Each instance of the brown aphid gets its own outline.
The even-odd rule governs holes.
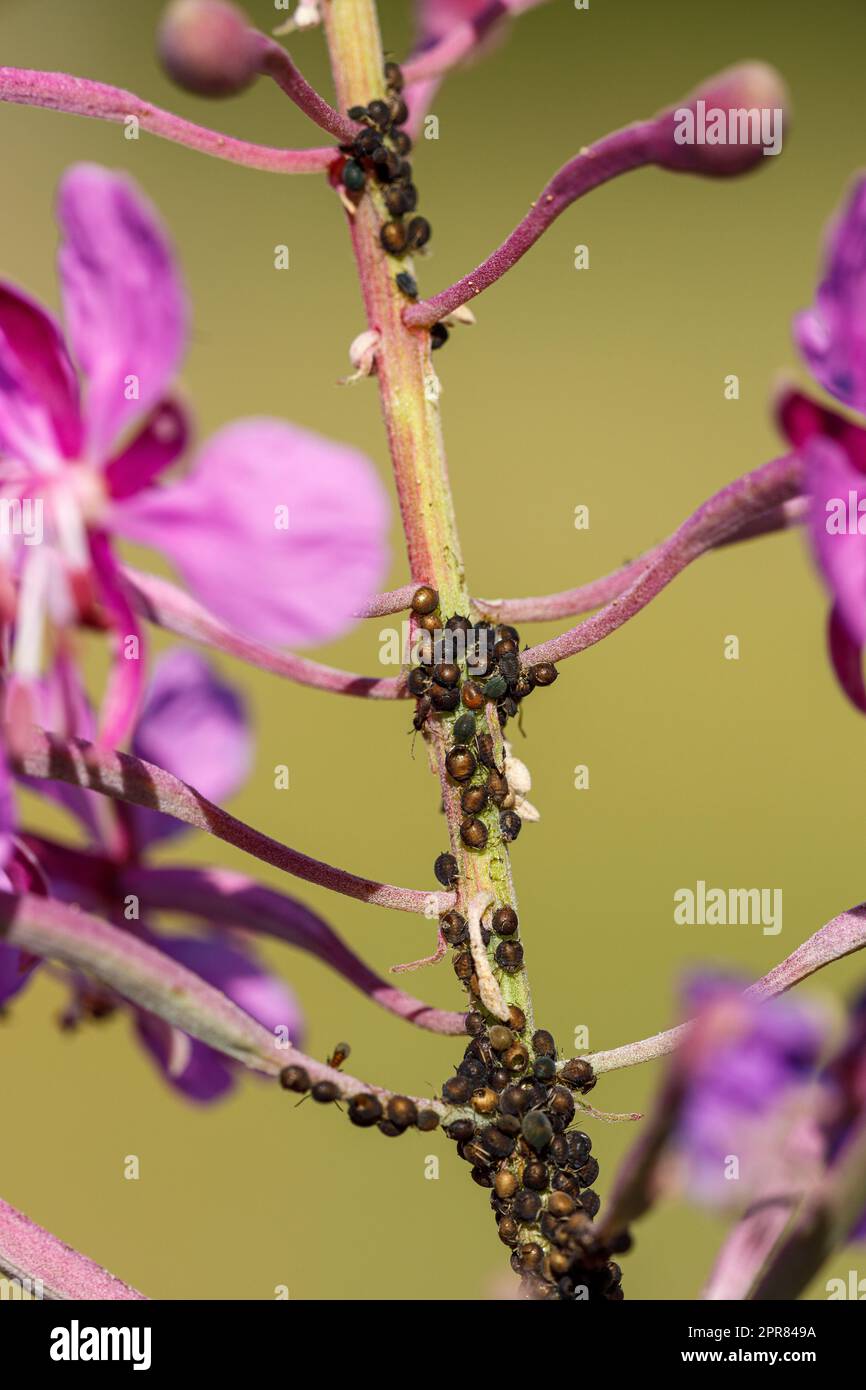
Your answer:
[[[423,696],[418,700],[415,712],[413,716],[413,726],[416,732],[422,730],[426,721],[432,710],[432,700],[427,696]]]
[[[392,220],[384,223],[380,230],[380,240],[385,251],[392,255],[400,255],[406,250],[407,242],[407,235],[406,228],[401,222]]]
[[[515,1005],[509,1005],[509,1022],[512,1029],[517,1033],[522,1032],[526,1026],[526,1016],[522,1009]]]
[[[564,1130],[574,1117],[575,1111],[575,1103],[570,1091],[561,1086],[554,1086],[549,1093],[547,1105],[551,1116],[557,1121],[556,1128]]]
[[[559,1279],[568,1273],[572,1263],[572,1256],[565,1251],[557,1249],[550,1252],[548,1259],[551,1274],[554,1278]]]
[[[383,1112],[381,1103],[375,1095],[369,1094],[358,1094],[350,1099],[348,1112],[350,1121],[360,1127],[369,1127],[377,1123],[382,1117]]]
[[[396,219],[401,217],[411,209],[411,201],[406,195],[404,188],[398,181],[385,185],[382,191],[386,207],[391,216]]]
[[[429,690],[432,678],[430,672],[422,665],[409,671],[407,679],[407,688],[412,696],[417,697],[425,695]]]
[[[337,1100],[339,1093],[339,1087],[333,1082],[325,1080],[315,1083],[311,1089],[311,1094],[314,1100],[320,1103],[331,1103]]]
[[[536,1055],[542,1055],[556,1058],[556,1049],[554,1039],[548,1030],[538,1030],[533,1034],[532,1041],[532,1046]]]
[[[521,1121],[517,1116],[505,1114],[500,1114],[497,1120],[498,1127],[505,1133],[516,1138],[521,1132]]]
[[[443,936],[448,945],[455,946],[462,944],[468,940],[468,922],[457,910],[451,910],[443,915],[440,919],[440,927]]]
[[[435,682],[430,689],[430,700],[434,709],[440,712],[452,712],[458,706],[460,698],[458,690],[444,687]]]
[[[470,817],[463,820],[460,826],[460,833],[462,841],[470,848],[481,851],[486,846],[488,839],[488,829],[481,820],[475,817]]]
[[[495,1024],[490,1027],[488,1034],[488,1039],[490,1046],[494,1051],[499,1053],[504,1052],[512,1045],[515,1040],[512,1031],[508,1028],[501,1024]]]
[[[418,1111],[416,1126],[419,1131],[426,1132],[434,1130],[439,1126],[440,1120],[440,1115],[434,1110],[429,1108],[425,1108]]]
[[[466,1118],[460,1118],[445,1125],[444,1129],[449,1138],[457,1143],[465,1143],[470,1141],[475,1134],[476,1128],[474,1119]]]
[[[589,1083],[594,1083],[594,1075],[592,1066],[587,1060],[580,1058],[573,1058],[565,1062],[560,1071],[559,1075],[560,1079],[573,1089],[582,1089]]]
[[[601,1206],[601,1202],[597,1193],[590,1188],[580,1194],[580,1203],[584,1210],[590,1218],[594,1218],[597,1214]]]
[[[496,805],[500,806],[508,795],[509,789],[507,780],[504,775],[494,768],[490,770],[487,783],[487,787],[490,798]]]
[[[485,766],[490,769],[496,769],[495,750],[494,741],[492,737],[489,733],[482,732],[477,735],[476,742],[478,750],[479,761]]]
[[[379,1131],[388,1137],[399,1137],[405,1132],[403,1127],[398,1125],[389,1119],[383,1119],[378,1122],[377,1127]]]
[[[461,795],[461,808],[468,815],[476,815],[485,809],[488,801],[487,789],[485,785],[465,787]]]
[[[453,957],[453,968],[457,978],[466,983],[468,982],[474,973],[474,964],[471,952],[467,951],[463,951]]]
[[[524,957],[523,945],[518,941],[512,938],[508,938],[499,942],[495,951],[495,959],[500,968],[510,973],[518,970],[522,965]]]
[[[507,653],[515,653],[519,651],[518,642],[509,637],[503,637],[495,642],[493,649],[493,653],[497,660]]]
[[[488,1083],[498,1094],[505,1090],[510,1083],[511,1079],[510,1075],[504,1067],[496,1067],[488,1074]]]
[[[529,1055],[527,1049],[522,1043],[516,1042],[506,1052],[503,1057],[504,1066],[513,1074],[518,1074],[526,1069]]]
[[[333,1068],[338,1069],[349,1056],[351,1052],[351,1045],[347,1042],[338,1042],[326,1060],[327,1065]]]
[[[451,1105],[464,1105],[469,1102],[473,1088],[472,1083],[465,1077],[458,1074],[447,1079],[442,1088],[442,1098]]]
[[[448,751],[445,761],[446,769],[451,777],[456,781],[466,781],[470,779],[474,772],[477,764],[474,756],[468,747],[461,745],[456,745]]]
[[[552,1215],[560,1219],[571,1216],[577,1209],[577,1205],[573,1198],[563,1191],[552,1191],[548,1199],[547,1208]]]
[[[518,1252],[521,1270],[532,1271],[541,1269],[544,1259],[544,1248],[536,1242],[525,1242],[518,1247]]]
[[[460,678],[460,668],[455,662],[441,662],[435,666],[433,672],[434,678],[438,684],[449,688],[456,686]]]
[[[465,1029],[468,1034],[473,1037],[478,1037],[484,1030],[484,1019],[482,1014],[477,1011],[469,1011],[465,1017]]]
[[[557,669],[553,663],[545,662],[536,665],[531,668],[535,683],[540,686],[546,686],[550,685],[557,679],[558,675]]]
[[[521,1116],[529,1107],[530,1099],[522,1087],[509,1082],[508,1086],[504,1089],[500,1098],[500,1108],[503,1113],[517,1116]]]
[[[404,82],[403,73],[398,63],[388,60],[384,66],[384,71],[385,85],[390,92],[398,93],[403,90]]]
[[[418,627],[428,633],[434,633],[438,631],[440,620],[438,614],[434,612],[421,615],[418,618]]]
[[[419,216],[412,217],[404,231],[405,243],[410,249],[417,250],[424,246],[429,240],[432,229],[426,218]]]
[[[518,915],[510,905],[504,905],[495,911],[491,920],[491,925],[494,932],[501,936],[512,936],[518,929]]]
[[[589,1187],[594,1183],[598,1176],[600,1171],[598,1162],[594,1157],[590,1157],[578,1170],[578,1176],[582,1187]]]
[[[500,828],[503,840],[507,842],[513,842],[518,836],[522,827],[522,821],[519,815],[513,810],[503,810],[500,815]]]
[[[516,1246],[518,1242],[518,1235],[519,1227],[517,1222],[511,1215],[507,1215],[502,1218],[499,1224],[498,1232],[500,1240],[507,1245],[512,1246]]]
[[[530,1223],[535,1221],[541,1209],[541,1198],[531,1189],[525,1188],[517,1193],[512,1204],[513,1215],[521,1222]]]
[[[418,1114],[416,1105],[410,1098],[403,1096],[391,1096],[387,1103],[387,1113],[389,1120],[403,1128],[416,1125]]]
[[[545,1191],[548,1186],[548,1170],[546,1164],[539,1160],[532,1160],[525,1164],[523,1172],[523,1182],[525,1186],[537,1191]]]
[[[282,1069],[279,1077],[281,1088],[301,1093],[307,1092],[310,1088],[310,1079],[307,1070],[301,1066],[291,1065]]]
[[[496,1092],[487,1086],[474,1092],[471,1098],[471,1104],[476,1113],[483,1115],[491,1115],[497,1110],[498,1100]]]
[[[476,682],[469,680],[463,683],[461,694],[464,705],[469,709],[475,711],[481,709],[484,703],[484,696],[483,692]]]
[[[443,853],[438,856],[434,863],[434,874],[438,881],[445,887],[450,888],[454,886],[458,880],[459,873],[456,859],[449,853]]]
[[[551,1185],[554,1190],[566,1193],[577,1202],[580,1198],[580,1186],[576,1177],[567,1170],[561,1169],[556,1172],[552,1178]]]
[[[514,1195],[518,1189],[519,1185],[518,1180],[514,1173],[504,1169],[498,1172],[494,1181],[494,1189],[498,1197],[504,1201],[510,1200]]]

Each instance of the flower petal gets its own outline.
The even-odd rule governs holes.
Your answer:
[[[74,457],[80,446],[81,433],[77,380],[57,323],[38,303],[9,284],[0,283],[0,450],[36,466],[57,457]]]
[[[816,436],[808,443],[803,451],[806,467],[806,490],[810,497],[809,531],[814,554],[833,595],[841,617],[852,639],[862,647],[866,642],[866,476],[853,467],[845,450],[825,436]],[[862,504],[864,533],[860,530]]]
[[[362,454],[276,419],[249,419],[227,426],[205,444],[189,476],[175,485],[145,491],[115,509],[113,524],[123,535],[167,553],[197,597],[214,613],[239,630],[268,642],[292,645],[325,641],[350,628],[360,595],[377,591],[385,574],[387,511],[383,489],[369,461]]]
[[[66,173],[60,185],[58,213],[63,235],[59,258],[66,318],[74,352],[88,380],[86,414],[89,458],[96,463],[103,460],[113,440],[136,419],[151,409],[164,394],[180,363],[186,335],[186,302],[167,236],[156,212],[131,179],[93,164],[78,164]]]
[[[866,714],[866,686],[863,674],[863,647],[852,638],[838,608],[835,604],[829,617],[827,637],[828,654],[839,685],[852,704],[861,712]]]
[[[113,638],[113,657],[105,694],[102,704],[100,730],[97,742],[103,747],[116,748],[123,744],[131,731],[139,708],[144,684],[146,665],[144,642],[137,615],[131,604],[107,535],[103,532],[89,532],[89,541],[94,573],[99,585],[101,599],[109,616]]]
[[[232,687],[218,679],[210,665],[195,652],[176,647],[157,662],[133,738],[133,750],[137,756],[166,769],[211,800],[222,803],[243,784],[251,764],[251,741],[247,728],[244,703]],[[131,805],[127,807],[137,848],[184,831],[183,824],[157,811]]]
[[[187,447],[190,431],[187,415],[180,403],[172,400],[163,400],[158,403],[139,431],[124,450],[105,467],[105,480],[110,497],[116,501],[128,498],[152,483],[156,477],[179,459]]]
[[[819,286],[814,307],[798,315],[794,324],[795,340],[812,373],[824,388],[844,403],[862,411],[866,410],[866,179],[861,178],[855,185],[844,209],[830,229],[825,260],[824,277]]]

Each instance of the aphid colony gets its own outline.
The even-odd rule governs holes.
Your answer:
[[[455,743],[447,750],[445,765],[450,779],[461,787],[461,838],[467,849],[484,850],[490,832],[481,815],[490,808],[498,809],[500,834],[507,843],[517,838],[523,822],[514,809],[515,799],[503,770],[497,767],[493,739],[485,727],[484,712],[488,703],[494,703],[501,728],[518,713],[521,702],[537,687],[551,685],[558,675],[553,663],[540,663],[523,671],[519,656],[519,634],[515,628],[482,621],[472,624],[468,618],[455,614],[442,625],[437,591],[422,585],[411,600],[418,626],[429,635],[429,659],[410,670],[407,680],[408,691],[416,698],[415,729],[421,729],[432,714],[456,714],[451,731]],[[459,869],[453,855],[441,854],[433,867],[438,881],[448,888],[455,885]],[[470,676],[464,680],[460,665],[452,658],[454,646],[462,649]]]
[[[348,116],[365,127],[351,144],[339,147],[347,158],[340,172],[341,183],[349,196],[363,193],[371,176],[381,188],[382,198],[389,216],[380,229],[381,244],[389,255],[398,258],[421,249],[429,240],[432,231],[429,222],[416,213],[418,194],[413,178],[412,165],[406,157],[412,149],[412,139],[402,127],[408,118],[408,109],[402,94],[404,82],[402,71],[396,63],[388,61],[385,65],[386,100],[375,99],[366,106],[356,106],[349,109]],[[407,271],[399,271],[394,279],[398,287],[408,299],[417,299],[418,287],[414,277]],[[431,348],[440,348],[449,336],[445,324],[437,323],[430,330]]]

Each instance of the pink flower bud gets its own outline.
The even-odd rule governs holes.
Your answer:
[[[758,61],[729,68],[707,80],[679,105],[661,112],[653,124],[650,145],[654,162],[672,171],[724,177],[740,174],[762,164],[765,158],[780,153],[788,117],[788,95],[781,76],[771,67]]]
[[[259,71],[263,47],[263,36],[251,26],[243,12],[227,0],[172,0],[161,22],[158,33],[158,51],[164,67],[178,85],[199,95],[217,97],[234,95],[245,89]]]

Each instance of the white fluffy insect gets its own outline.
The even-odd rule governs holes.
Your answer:
[[[511,745],[504,740],[505,764],[504,771],[509,787],[509,796],[504,804],[506,809],[514,809],[523,821],[539,821],[540,814],[533,804],[527,800],[527,795],[531,788],[531,776],[525,764],[514,756]]]

